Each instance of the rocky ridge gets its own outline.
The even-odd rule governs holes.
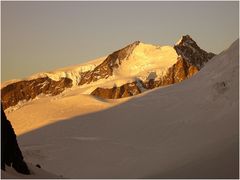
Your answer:
[[[57,95],[64,91],[67,87],[68,88],[72,87],[72,80],[68,78],[62,78],[58,81],[52,80],[51,78],[47,77],[41,77],[43,78],[38,78],[36,79],[19,81],[14,83],[12,83],[1,89],[1,100],[3,105],[3,109],[7,109],[9,107],[17,105],[20,101],[27,101],[31,99],[33,99],[37,96],[41,94],[52,95],[52,96]]]
[[[144,91],[145,85],[141,80],[130,83],[127,83],[119,87],[107,88],[101,88],[99,87],[94,90],[91,94],[95,96],[102,97],[100,98],[113,99],[122,98],[132,96],[139,94]]]
[[[113,70],[114,68],[118,68],[121,64],[123,60],[128,58],[128,57],[134,49],[140,42],[141,41],[135,41],[135,42],[129,45],[124,48],[112,53],[99,65],[92,71],[89,71],[85,72],[81,75],[81,79],[79,83],[79,85],[88,84],[92,82],[96,81],[100,79],[106,79],[112,75],[113,74]]]

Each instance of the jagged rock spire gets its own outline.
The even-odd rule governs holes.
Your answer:
[[[180,40],[174,45],[174,48],[179,56],[180,56],[185,60],[192,65],[196,66],[199,69],[201,69],[205,63],[209,61],[215,54],[211,53],[209,53],[201,49],[197,44],[189,35],[184,35],[186,36],[182,36]]]
[[[183,35],[175,45],[178,45],[186,43],[192,44],[196,43],[195,44],[197,43],[189,36],[191,35],[184,35],[184,37]]]

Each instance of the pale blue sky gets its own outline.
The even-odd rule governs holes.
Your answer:
[[[1,2],[1,39],[2,43],[1,70],[1,75],[2,81],[18,78],[23,78],[38,72],[52,70],[58,68],[81,63],[110,53],[121,48],[134,41],[139,40],[146,43],[164,45],[173,45],[182,35],[189,34],[198,43],[200,47],[208,51],[218,53],[227,48],[232,42],[238,38],[239,32],[239,2],[188,2],[112,2],[66,2]]]

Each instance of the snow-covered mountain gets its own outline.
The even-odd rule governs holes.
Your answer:
[[[41,165],[43,169],[66,178],[140,178],[219,178],[238,178],[239,174],[239,66],[239,39],[227,49],[207,62],[197,74],[183,82],[147,91],[136,96],[118,99],[101,99],[83,92],[92,86],[84,84],[85,88],[69,89],[56,96],[44,96],[35,101],[28,102],[22,107],[7,114],[18,136],[18,141],[26,161]],[[188,64],[198,64],[198,60],[192,61],[188,60]],[[190,54],[186,50],[185,58]],[[114,68],[112,73],[118,70]],[[199,64],[197,68],[203,66]]]
[[[20,104],[33,99],[42,94],[55,96],[65,91],[66,89],[79,87],[85,89],[84,94],[90,94],[104,98],[117,98],[126,97],[138,94],[150,89],[157,87],[176,83],[190,77],[200,70],[206,62],[215,55],[212,53],[208,53],[201,49],[191,37],[187,35],[182,37],[174,47],[168,46],[160,46],[147,44],[137,41],[107,56],[85,64],[61,69],[51,72],[39,73],[26,79],[13,82],[6,84],[2,87],[2,101],[4,109]]]

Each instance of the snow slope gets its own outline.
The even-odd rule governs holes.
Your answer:
[[[238,131],[239,105],[239,83],[238,79],[239,67],[239,41],[237,40],[231,47],[212,59],[200,72],[191,78],[180,83],[160,89],[155,89],[131,98],[125,99],[121,102],[111,101],[104,101],[100,99],[93,99],[88,95],[84,96],[89,99],[82,99],[71,91],[72,96],[56,99],[56,104],[38,101],[26,105],[22,108],[7,114],[17,132],[24,126],[28,126],[28,121],[34,124],[34,119],[40,120],[50,116],[56,118],[54,121],[46,122],[42,127],[18,136],[18,141],[25,158],[29,162],[41,164],[45,169],[56,174],[60,174],[68,178],[238,178],[238,160],[239,135]],[[82,114],[82,110],[87,107],[91,111],[87,114]],[[62,110],[64,120],[58,121]],[[98,106],[101,111],[92,112]],[[89,107],[85,104],[89,102]]]
[[[34,130],[43,126],[51,124],[58,121],[64,120],[67,118],[90,113],[105,109],[116,105],[122,102],[126,101],[126,99],[120,100],[107,100],[99,99],[95,97],[88,95],[81,94],[83,89],[77,89],[75,90],[69,90],[57,96],[52,97],[50,96],[40,96],[36,99],[32,101],[26,103],[22,105],[20,103],[19,107],[15,107],[7,109],[6,113],[12,124],[15,130],[15,133],[18,135]]]
[[[51,173],[47,172],[44,170],[33,165],[28,163],[28,167],[29,167],[31,173],[30,175],[26,175],[22,174],[16,172],[13,168],[6,166],[6,170],[5,171],[1,170],[1,179],[48,179],[57,179],[64,178],[60,175],[58,176]]]
[[[128,77],[135,78],[137,77],[143,80],[146,80],[148,76],[151,72],[155,72],[158,77],[162,77],[171,66],[177,62],[177,58],[178,56],[176,52],[173,47],[169,46],[157,46],[149,44],[146,44],[141,42],[133,51],[128,58],[124,60],[120,67],[114,71],[114,75],[116,76],[116,79],[119,79]]]

